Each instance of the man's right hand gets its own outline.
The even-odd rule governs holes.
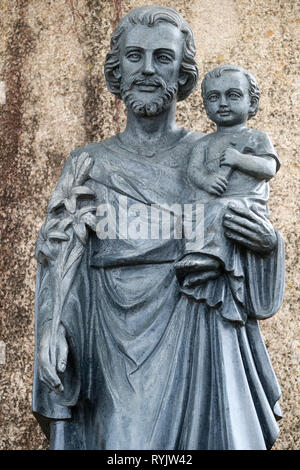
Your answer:
[[[44,325],[38,353],[39,372],[41,381],[47,385],[49,389],[59,394],[63,392],[64,389],[61,381],[58,375],[64,372],[67,364],[68,346],[65,327],[61,324],[59,326],[57,341],[56,358],[55,365],[50,360],[50,350],[51,328],[51,320]]]

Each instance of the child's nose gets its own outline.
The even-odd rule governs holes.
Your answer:
[[[220,97],[220,101],[219,103],[220,107],[224,107],[228,106],[227,99],[225,95],[221,95]]]

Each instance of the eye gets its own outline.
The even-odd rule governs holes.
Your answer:
[[[137,52],[132,52],[128,54],[127,53],[127,57],[130,61],[135,62],[139,61],[141,57],[141,54]]]
[[[168,56],[164,54],[160,54],[159,56],[158,54],[157,60],[158,58],[159,62],[164,63],[169,63],[172,59]]]
[[[212,102],[214,102],[218,100],[219,96],[216,94],[211,94],[207,97],[207,101]]]
[[[228,96],[232,99],[236,100],[241,98],[241,95],[239,93],[235,92],[230,92]]]

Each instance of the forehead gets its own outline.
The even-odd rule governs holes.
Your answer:
[[[145,25],[134,25],[130,28],[122,35],[120,48],[122,52],[129,47],[138,47],[146,50],[165,49],[171,49],[176,53],[182,51],[184,40],[184,34],[175,26],[166,22],[160,22],[150,27]]]
[[[224,71],[220,77],[214,78],[208,78],[205,83],[205,91],[207,92],[211,90],[216,90],[223,91],[234,88],[243,90],[244,91],[249,89],[249,83],[247,78],[242,72],[236,71]]]

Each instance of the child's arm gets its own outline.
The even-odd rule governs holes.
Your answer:
[[[226,189],[228,182],[227,178],[221,173],[229,173],[223,171],[219,174],[214,172],[209,172],[205,164],[205,156],[204,149],[202,145],[196,145],[192,151],[189,163],[188,170],[188,177],[191,183],[198,188],[202,189],[210,193],[218,196],[222,195]]]
[[[256,156],[251,154],[243,154],[231,147],[228,147],[224,152],[220,159],[222,166],[230,166],[233,170],[237,169],[254,177],[260,180],[269,180],[275,175],[276,171],[276,159],[269,155]]]

